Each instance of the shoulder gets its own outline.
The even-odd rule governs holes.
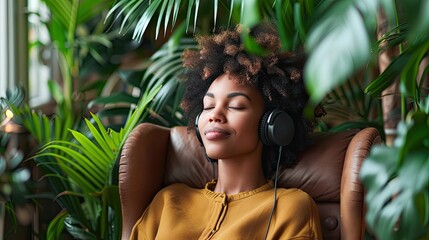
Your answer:
[[[298,214],[306,218],[313,218],[318,216],[317,206],[314,201],[312,197],[305,192],[301,190],[296,188],[287,189],[280,188],[278,191],[277,207],[283,211],[287,211],[293,215]]]
[[[278,191],[278,196],[276,210],[278,213],[276,219],[276,234],[280,234],[282,236],[275,239],[299,239],[317,239],[323,239],[320,224],[320,220],[317,206],[311,196],[299,189],[294,188],[292,189],[284,189],[280,188]]]
[[[278,188],[278,192],[279,200],[282,200],[287,199],[290,201],[296,200],[297,201],[303,201],[311,203],[315,203],[314,202],[311,196],[305,192],[300,189],[296,188],[291,188],[287,189],[283,188]]]
[[[167,186],[159,191],[154,198],[154,200],[160,200],[162,199],[171,201],[172,200],[177,201],[181,199],[184,199],[201,194],[202,189],[199,189],[193,188],[183,183],[175,183],[168,186]]]

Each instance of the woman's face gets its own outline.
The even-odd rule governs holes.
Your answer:
[[[259,138],[258,132],[260,119],[264,110],[264,106],[262,97],[259,91],[254,87],[240,85],[232,78],[227,74],[223,74],[212,83],[203,99],[203,103],[204,109],[200,116],[198,123],[200,133],[208,156],[214,159],[225,159],[237,157],[244,157],[249,154],[255,153],[255,151],[262,152],[262,144]]]

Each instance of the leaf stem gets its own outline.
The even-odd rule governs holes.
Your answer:
[[[68,51],[65,56],[68,69],[65,69],[64,83],[65,101],[66,106],[71,112],[73,109],[73,77],[75,72],[77,72],[77,65],[79,64],[74,61],[74,47],[75,33],[77,21],[77,16],[80,3],[80,0],[73,0],[71,11],[71,16],[68,29],[67,39],[69,46]]]
[[[407,111],[407,107],[406,98],[405,94],[401,93],[400,95],[401,107],[401,120],[405,120],[406,115]],[[393,7],[395,15],[395,27],[398,29],[400,23],[398,11],[398,7],[396,3],[396,0],[392,0]],[[404,49],[403,42],[400,42],[399,45],[399,55],[403,53],[403,47]],[[404,75],[401,75],[400,82],[404,82],[407,80]]]

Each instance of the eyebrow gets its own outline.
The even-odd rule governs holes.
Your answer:
[[[232,92],[228,94],[227,97],[228,98],[234,98],[232,97],[242,96],[246,98],[250,101],[251,101],[250,97],[247,95],[241,92]],[[204,95],[212,98],[214,98],[214,94],[209,92],[208,92]]]

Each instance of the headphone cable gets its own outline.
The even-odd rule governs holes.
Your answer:
[[[267,230],[266,228],[266,233],[264,239],[266,240],[267,238],[271,222],[277,203],[277,186],[279,170],[281,156],[282,154],[282,146],[279,146],[279,151],[277,163],[275,176],[274,183],[274,200],[268,223]]]

